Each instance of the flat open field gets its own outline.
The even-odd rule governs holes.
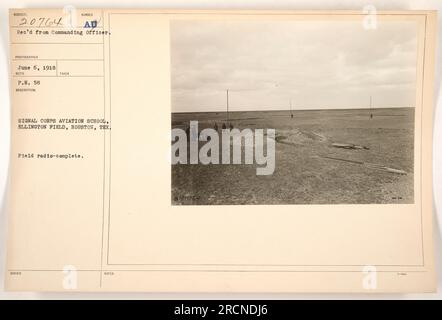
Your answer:
[[[373,118],[370,118],[370,109],[325,110],[305,110],[293,111],[293,119],[288,111],[259,111],[233,112],[229,114],[231,124],[236,128],[265,129],[272,128],[276,130],[275,172],[271,176],[256,176],[256,165],[234,164],[224,165],[182,164],[172,165],[172,205],[228,205],[251,204],[359,204],[382,203],[414,203],[413,185],[414,133],[414,108],[391,108],[389,109],[372,109]],[[191,120],[198,120],[200,130],[209,127],[213,128],[216,122],[221,132],[222,123],[226,121],[226,113],[172,113],[172,127],[187,128]]]

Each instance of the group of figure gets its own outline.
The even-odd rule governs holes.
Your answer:
[[[229,125],[227,126],[227,124],[223,122],[221,128],[223,129],[227,129],[227,127],[231,130],[234,128],[232,124],[230,122]],[[215,123],[214,126],[214,130],[218,131],[219,129],[219,127],[217,123]]]
[[[226,129],[228,128],[233,131],[234,127],[231,123],[227,123],[229,124],[223,122],[221,128],[222,129]],[[189,140],[190,138],[190,127],[188,126],[187,125],[185,131],[188,138]],[[213,129],[218,132],[219,131],[219,127],[217,123],[215,122]]]

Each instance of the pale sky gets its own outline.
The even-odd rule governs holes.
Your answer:
[[[355,108],[365,108],[369,106],[370,94],[373,98],[373,107],[414,107],[415,100],[417,51],[417,25],[413,22],[378,22],[377,30],[365,30],[360,21],[347,22],[339,21],[319,22],[307,21],[172,21],[171,26],[171,64],[172,112],[224,111],[226,104],[226,89],[229,89],[229,103],[231,111],[288,109],[291,100],[294,109]]]

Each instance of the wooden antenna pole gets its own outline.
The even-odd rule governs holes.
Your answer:
[[[226,101],[227,117],[227,122],[229,122],[229,91],[227,88],[226,95]]]

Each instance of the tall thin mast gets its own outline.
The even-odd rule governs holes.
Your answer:
[[[373,118],[372,107],[372,96],[370,96],[370,119]]]
[[[229,123],[229,91],[227,88],[226,93],[226,101],[227,117],[227,123]]]

